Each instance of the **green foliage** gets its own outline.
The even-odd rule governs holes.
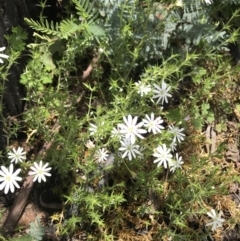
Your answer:
[[[48,39],[50,41],[49,37],[45,36],[47,35],[61,39],[67,39],[71,36],[76,35],[74,34],[87,36],[89,37],[93,36],[97,38],[100,36],[104,35],[103,29],[95,24],[94,21],[97,17],[97,12],[93,9],[93,5],[87,0],[83,0],[79,1],[75,0],[71,0],[75,5],[79,19],[73,18],[63,20],[59,23],[55,23],[51,22],[49,23],[47,19],[38,22],[31,19],[25,19],[29,26],[36,31],[40,32],[42,34],[47,34],[39,37]],[[93,27],[96,31],[96,36],[95,31],[91,31],[91,35],[89,36],[89,32],[85,29],[91,30]]]
[[[5,241],[6,239],[1,235],[0,234],[0,239],[1,241]]]
[[[32,237],[29,235],[21,235],[21,236],[8,239],[10,241],[33,241]]]
[[[32,56],[32,57],[31,61],[30,61],[26,71],[21,77],[20,83],[21,83],[26,86],[30,89],[33,88],[38,90],[39,91],[43,90],[44,86],[45,85],[51,83],[52,83],[52,77],[53,71],[52,73],[51,68],[53,69],[55,68],[50,66],[48,62],[46,62],[46,58],[45,57],[50,53],[46,52],[43,52],[39,50],[39,53],[35,52]]]
[[[30,223],[29,234],[33,241],[40,241],[42,240],[44,235],[45,235],[45,230],[46,228],[42,226],[41,222],[39,217],[37,217],[35,221]]]
[[[123,68],[131,68],[130,60],[134,54],[131,50],[131,43],[135,43],[135,49],[140,48],[137,58],[142,57],[145,61],[151,59],[159,59],[164,56],[176,53],[192,51],[198,46],[200,47],[204,44],[210,44],[213,49],[217,48],[219,49],[226,48],[224,41],[227,37],[227,33],[225,29],[217,29],[215,24],[208,10],[201,1],[184,1],[181,7],[174,5],[168,8],[164,4],[155,2],[147,1],[144,7],[136,1],[129,0],[127,1],[98,1],[104,6],[104,10],[98,7],[100,13],[104,11],[108,14],[103,24],[108,34],[109,44],[107,49],[111,49],[115,53],[121,43],[121,49],[126,48],[124,52],[124,60]],[[128,37],[123,40],[123,34],[128,28]],[[126,60],[127,52],[132,53]],[[124,44],[127,46],[122,46]]]
[[[28,34],[19,26],[12,28],[12,34],[8,36],[8,35],[4,37],[6,38],[8,42],[15,51],[23,51],[25,49],[26,43],[25,44],[27,37],[28,39]]]

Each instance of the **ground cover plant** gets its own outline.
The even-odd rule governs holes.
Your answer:
[[[237,47],[238,35],[238,1],[173,1],[107,0],[103,1],[71,0],[61,6],[62,14],[57,22],[50,22],[43,13],[48,6],[45,1],[39,2],[40,13],[39,20],[24,19],[33,31],[32,42],[25,46],[26,32],[19,27],[14,28],[11,35],[5,37],[9,45],[0,49],[2,92],[9,69],[21,54],[28,54],[29,60],[20,79],[26,90],[25,109],[22,115],[7,119],[3,117],[8,145],[2,153],[0,176],[1,196],[12,199],[21,186],[25,177],[31,176],[33,184],[32,193],[50,191],[59,198],[60,209],[49,211],[49,222],[41,222],[38,218],[29,224],[29,231],[27,235],[17,227],[15,233],[25,240],[43,240],[50,231],[52,239],[109,240],[239,240],[239,155],[238,151],[240,107],[239,98],[239,72],[238,57],[232,55],[233,46]]]

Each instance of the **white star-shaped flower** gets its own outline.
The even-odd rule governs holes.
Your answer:
[[[184,128],[181,128],[181,129],[172,125],[169,126],[170,132],[171,133],[175,136],[173,138],[173,142],[174,142],[178,141],[179,143],[184,140],[185,136],[185,134],[181,132],[185,131],[184,130]]]
[[[149,84],[147,85],[141,81],[136,82],[135,84],[137,88],[137,93],[141,95],[142,96],[147,95],[152,90],[150,85]]]
[[[182,165],[185,163],[182,161],[182,157],[180,155],[179,157],[177,152],[176,156],[176,160],[172,161],[172,163],[170,167],[170,171],[172,172],[176,172],[174,171],[179,168],[182,169]]]
[[[5,166],[1,166],[0,175],[0,182],[1,182],[0,186],[0,190],[3,190],[4,188],[4,192],[6,195],[9,191],[9,190],[13,193],[15,189],[15,187],[20,188],[20,187],[17,182],[17,181],[21,181],[23,179],[20,177],[18,177],[19,172],[20,174],[21,169],[17,169],[14,173],[13,170],[13,164],[10,164],[10,166],[8,170]]]
[[[89,132],[90,130],[90,135],[94,135],[97,131],[97,126],[91,123],[90,122]]]
[[[217,229],[218,227],[222,227],[222,223],[226,220],[222,218],[221,219],[222,211],[221,211],[218,215],[214,209],[211,209],[211,212],[207,212],[207,215],[211,218],[212,218],[213,221],[206,224],[206,226],[212,226],[212,229],[211,230],[213,231]]]
[[[158,84],[153,84],[154,87],[153,92],[154,93],[153,97],[154,99],[157,98],[157,99],[156,103],[158,104],[161,100],[162,104],[161,102],[162,106],[164,102],[168,103],[168,98],[173,96],[169,93],[171,88],[171,87],[167,85],[163,80],[162,82],[162,86],[156,85]]]
[[[140,149],[139,145],[133,144],[130,139],[125,139],[119,142],[121,142],[121,147],[119,149],[120,152],[125,152],[122,154],[122,158],[125,158],[127,156],[130,161],[134,158],[136,158],[136,155],[139,155],[139,157],[142,157],[142,154],[139,149]]]
[[[34,183],[37,179],[40,184],[42,179],[45,183],[46,181],[46,177],[44,176],[50,176],[52,175],[48,172],[53,168],[49,167],[48,168],[46,167],[50,164],[49,163],[45,163],[44,167],[43,164],[43,163],[44,162],[40,161],[39,164],[35,162],[34,162],[33,166],[30,167],[31,171],[29,171],[28,175],[33,175],[35,176],[33,180]]]
[[[213,3],[212,0],[202,0],[208,5],[209,5]]]
[[[4,54],[0,54],[0,63],[4,63],[2,59],[3,58],[8,59],[9,57],[9,56]],[[6,48],[7,47],[0,47],[0,52],[4,51]]]
[[[165,128],[161,125],[159,124],[163,123],[163,121],[161,117],[156,117],[158,118],[154,119],[154,113],[151,113],[151,116],[148,115],[147,114],[145,119],[143,119],[144,127],[148,128],[148,132],[153,132],[153,134],[155,134],[160,133],[162,129],[163,129]]]
[[[94,157],[97,161],[97,162],[101,163],[106,161],[108,159],[109,155],[109,154],[108,150],[106,150],[103,148],[98,150],[97,151],[94,156]]]
[[[90,140],[88,140],[85,145],[88,149],[93,149],[95,146],[94,142]]]
[[[157,167],[161,167],[159,166],[163,165],[165,169],[169,166],[172,166],[172,154],[170,152],[171,150],[167,148],[165,144],[161,145],[163,146],[158,146],[154,152],[153,156],[157,158],[152,162],[157,163]]]
[[[144,123],[142,122],[141,122],[137,124],[138,117],[136,115],[133,119],[131,115],[127,115],[129,116],[123,118],[125,124],[118,124],[120,134],[123,134],[125,138],[126,139],[130,139],[132,144],[134,144],[136,139],[136,137],[138,137],[142,139],[144,139],[144,137],[140,134],[145,134],[147,131],[145,129],[141,129]]]
[[[11,159],[11,163],[15,162],[16,165],[19,162],[23,162],[21,161],[26,160],[26,152],[22,150],[24,149],[22,147],[18,147],[17,150],[14,148],[13,147],[13,152],[10,152],[7,154],[9,159]]]
[[[113,128],[111,132],[111,137],[114,138],[118,139],[118,140],[122,139],[123,136],[120,132],[120,128],[118,125],[117,128]]]
[[[170,148],[172,152],[176,151],[177,143],[173,141],[172,142],[170,145]]]

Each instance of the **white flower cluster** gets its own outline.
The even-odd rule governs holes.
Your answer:
[[[14,173],[14,168],[13,163],[17,164],[17,163],[21,162],[26,159],[26,152],[20,147],[16,148],[18,149],[13,148],[12,152],[8,152],[8,157],[11,161],[9,168],[4,167],[6,166],[1,166],[0,175],[0,190],[4,189],[4,193],[6,194],[10,191],[9,190],[13,193],[16,186],[16,188],[20,188],[19,184],[17,182],[22,180],[22,178],[18,176],[21,171],[20,167],[19,169],[17,169]],[[52,176],[49,172],[52,168],[47,166],[50,164],[46,163],[44,166],[41,160],[39,164],[35,162],[34,162],[33,166],[30,167],[31,171],[29,171],[28,175],[33,175],[34,177],[33,182],[34,180],[34,183],[37,179],[40,184],[42,180],[46,183],[46,176]]]
[[[154,113],[150,113],[150,115],[146,114],[144,118],[139,122],[139,117],[130,115],[123,117],[123,122],[118,124],[116,128],[113,129],[111,137],[119,140],[120,145],[119,150],[120,154],[123,159],[126,158],[130,161],[136,158],[143,158],[143,148],[138,143],[138,139],[145,139],[144,135],[148,133],[155,135],[159,134],[165,129],[163,125],[164,120],[159,116],[156,117]],[[185,137],[184,130],[183,128],[179,128],[173,125],[169,125],[169,129],[168,132],[173,136],[171,144],[168,148],[166,144],[164,144],[157,146],[152,155],[155,157],[154,163],[157,163],[157,167],[163,166],[165,168],[169,167],[171,172],[175,172],[175,170],[179,168],[181,169],[183,164],[182,158],[177,152],[174,158],[171,152],[175,151],[177,144],[182,142]],[[147,94],[152,91],[154,94],[152,98],[157,99],[156,103],[162,102],[160,103],[168,102],[168,98],[172,96],[169,92],[171,88],[163,80],[161,86],[154,84],[152,89],[150,85],[146,85],[141,82],[135,83],[138,88],[137,92],[142,96]],[[104,148],[97,150],[94,156],[95,160],[100,163],[107,161],[109,155],[109,151]],[[94,124],[91,123],[89,129],[90,135],[93,136],[97,133],[98,127]]]
[[[163,80],[161,84],[161,86],[157,84],[154,83],[152,87],[150,84],[146,84],[141,81],[139,81],[136,83],[135,84],[137,89],[137,93],[138,93],[142,96],[147,95],[152,92],[153,92],[154,95],[152,97],[153,99],[157,99],[156,102],[157,105],[160,101],[161,102],[162,106],[164,102],[168,103],[168,98],[170,98],[173,96],[169,93],[171,89],[171,87],[166,84],[164,80]]]

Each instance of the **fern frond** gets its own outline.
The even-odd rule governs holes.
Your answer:
[[[61,32],[61,36],[59,37],[66,39],[71,35],[76,32],[78,31],[81,26],[80,24],[80,26],[76,24],[71,20],[67,19],[68,20],[63,20],[60,24],[59,29]]]
[[[98,18],[99,13],[94,7],[92,3],[90,5],[89,0],[72,0],[75,5],[78,12],[79,17],[81,18],[80,22],[77,20],[70,19],[66,19],[59,23],[54,24],[53,22],[48,22],[48,20],[38,22],[31,19],[24,19],[30,27],[36,31],[41,32],[39,33],[50,35],[54,37],[57,37],[61,39],[67,39],[75,33],[79,32],[86,31],[90,34],[94,37],[98,38],[105,35],[104,31],[101,27],[96,25],[94,21]],[[42,39],[47,37],[44,35],[43,36],[39,35]]]
[[[73,20],[66,19],[68,20],[63,20],[60,24],[56,23],[54,27],[54,25],[53,21],[49,23],[46,19],[45,22],[37,22],[31,19],[25,19],[25,20],[31,28],[44,34],[50,35],[61,38],[62,39],[66,39],[74,33],[81,29],[81,25],[77,25]]]
[[[89,24],[89,22],[93,22],[98,16],[99,15],[97,10],[95,9],[93,4],[88,2],[90,1],[88,0],[72,0],[76,7],[77,13],[81,18],[82,19],[86,20]]]
[[[54,27],[54,23],[52,22],[51,21],[49,25],[49,23],[46,19],[45,22],[45,24],[43,21],[39,22],[35,21],[34,20],[25,18],[25,20],[30,27],[35,30],[46,34],[55,36],[59,36],[58,25],[57,23]]]

